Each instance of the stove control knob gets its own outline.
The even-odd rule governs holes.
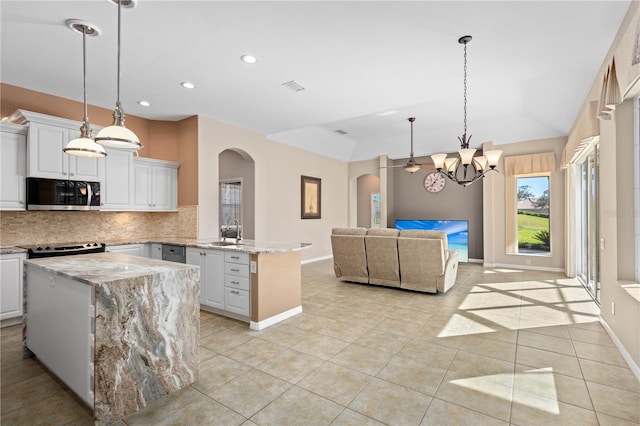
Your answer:
[[[94,243],[93,245],[94,247],[98,247],[99,246],[98,243]]]
[[[48,246],[44,249],[47,250],[52,250],[50,246]]]
[[[42,251],[43,249],[43,248],[39,246],[40,247],[38,247],[34,250],[38,251]]]

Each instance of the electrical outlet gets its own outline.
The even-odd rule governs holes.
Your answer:
[[[133,226],[127,226],[127,232],[133,232],[135,231],[135,227]]]
[[[612,302],[611,305],[611,311],[612,315],[615,315],[615,302]]]
[[[606,239],[602,238],[600,240],[600,248],[601,250],[605,250],[605,240]]]
[[[531,264],[531,260],[530,259],[526,259],[525,262],[526,265],[530,265]]]

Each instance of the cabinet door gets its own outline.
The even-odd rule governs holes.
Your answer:
[[[33,122],[29,124],[28,145],[28,176],[35,177],[59,179],[68,179],[68,155],[62,151],[69,141],[69,133],[67,128],[39,123]]]
[[[26,135],[7,132],[2,132],[0,164],[0,209],[5,210],[25,210],[25,188],[26,166]]]
[[[150,251],[151,249],[150,257],[154,259],[162,259],[162,244],[158,243],[152,243],[151,246]]]
[[[244,290],[239,290],[231,288],[225,288],[225,309],[230,312],[245,316],[250,316],[249,307],[249,292]]]
[[[152,185],[151,189],[152,193],[152,209],[163,210],[170,210],[172,206],[172,177],[174,173],[174,169],[163,167],[152,167]]]
[[[22,316],[23,311],[23,264],[24,254],[9,254],[0,256],[0,320]]]
[[[125,254],[135,256],[144,256],[144,246],[141,244],[130,244],[128,245],[110,246],[106,248],[106,251],[117,253]]]
[[[134,163],[133,172],[134,189],[133,194],[133,208],[137,210],[148,210],[152,209],[151,189],[152,181],[152,170],[151,166],[144,164],[138,164]]]
[[[200,267],[200,303],[205,305],[206,301],[206,288],[205,284],[207,279],[206,270],[204,266],[204,256],[203,251],[190,248],[187,248],[186,255],[186,264],[198,266]]]
[[[103,159],[105,167],[103,184],[101,187],[101,209],[121,211],[131,210],[131,203],[132,163],[132,153],[114,150],[107,150],[107,157]]]
[[[220,309],[225,309],[224,292],[224,257],[222,251],[209,250],[204,253],[204,267],[206,270],[206,282],[201,281],[201,285],[205,287],[205,298],[203,304]]]

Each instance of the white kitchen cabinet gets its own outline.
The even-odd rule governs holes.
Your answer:
[[[138,157],[133,159],[133,201],[132,206],[134,210],[153,211],[177,211],[177,169],[180,163]]]
[[[188,247],[186,253],[186,263],[192,265],[200,266],[200,302],[202,307],[207,308],[213,308],[215,312],[223,313],[225,307],[224,280],[224,252],[220,250],[207,250]]]
[[[9,121],[28,125],[27,162],[27,176],[34,177],[58,179],[81,180],[96,182],[102,182],[104,178],[104,158],[81,157],[67,154],[62,151],[70,141],[80,136],[80,122],[22,110],[18,110],[10,116]],[[92,127],[94,132],[100,131],[101,127]]]
[[[108,155],[104,159],[104,180],[101,189],[101,210],[110,211],[127,211],[132,209],[133,177],[133,153],[111,149],[106,149]]]
[[[160,243],[151,243],[150,246],[150,257],[154,259],[162,259],[162,244]]]
[[[0,320],[21,317],[23,314],[23,261],[27,256],[23,253],[8,254],[0,255]]]
[[[125,244],[123,245],[115,245],[106,247],[106,251],[111,252],[120,253],[134,256],[138,256],[147,257],[145,248],[145,244]]]
[[[25,186],[26,170],[27,130],[26,126],[2,122],[4,123],[0,123],[1,135],[0,168],[0,210],[26,210],[26,190]]]
[[[225,310],[232,313],[245,317],[250,317],[250,282],[249,259],[249,254],[236,252],[225,251],[225,261],[224,265],[225,275]]]

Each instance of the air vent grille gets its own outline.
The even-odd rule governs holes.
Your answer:
[[[284,86],[296,92],[302,91],[305,90],[305,87],[304,87],[294,80],[292,80],[281,84]]]

